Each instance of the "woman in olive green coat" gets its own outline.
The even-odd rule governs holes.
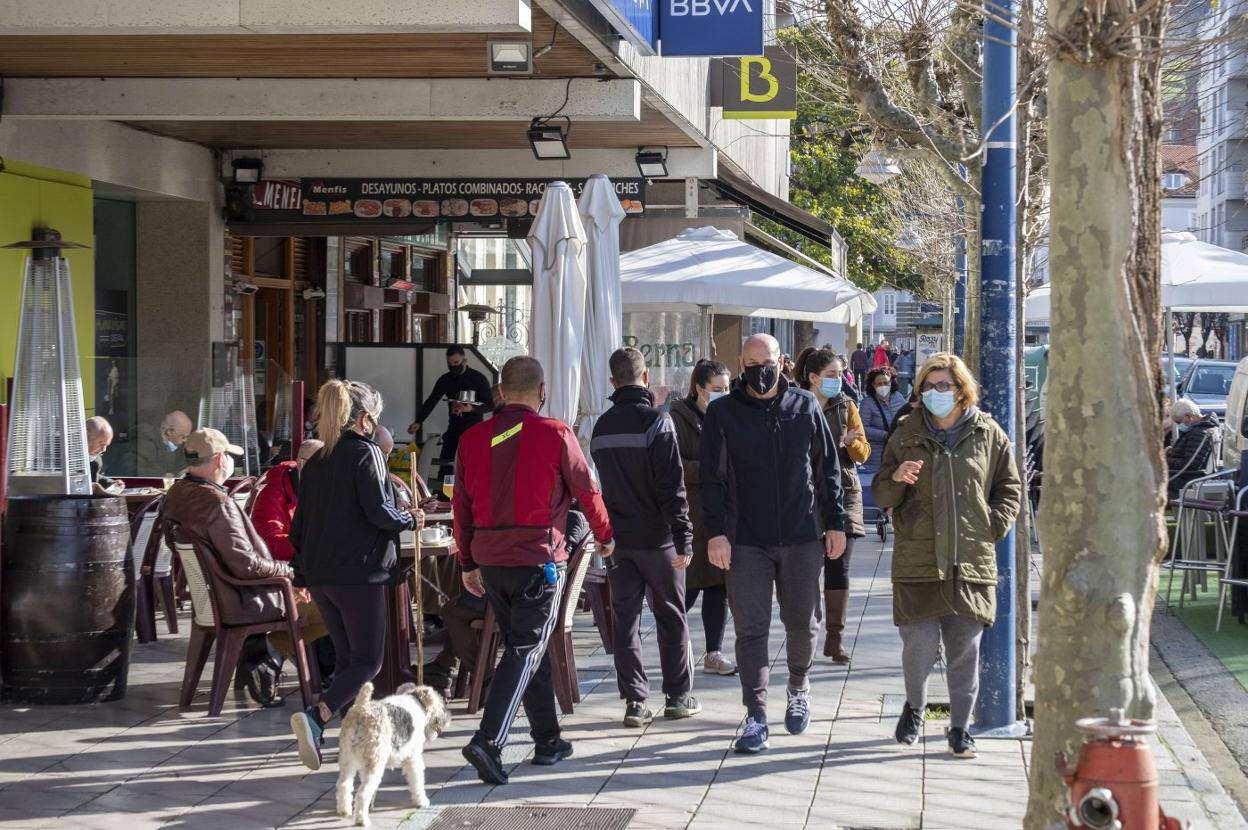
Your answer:
[[[727,619],[728,603],[725,585],[725,571],[711,564],[707,552],[707,538],[702,518],[700,471],[702,421],[710,401],[728,392],[730,381],[729,371],[722,363],[702,359],[693,370],[689,396],[671,404],[671,413],[683,466],[689,513],[694,528],[693,559],[686,573],[686,610],[690,611],[700,594],[702,598],[702,618],[707,644],[703,670],[709,674],[731,675],[737,671],[735,663],[722,653],[722,641]]]
[[[978,386],[960,357],[943,353],[932,356],[919,371],[915,387],[921,396],[911,413],[900,420],[885,448],[880,468],[873,480],[873,493],[878,506],[891,509],[896,533],[892,565],[894,621],[903,639],[903,666],[907,698],[894,735],[900,744],[916,742],[924,720],[927,679],[943,644],[951,707],[950,750],[958,757],[975,757],[975,745],[966,730],[978,691],[979,645],[984,627],[996,621],[996,542],[1005,536],[1020,510],[1022,489],[1009,439],[991,417],[977,408]]]

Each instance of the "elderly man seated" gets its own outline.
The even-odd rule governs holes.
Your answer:
[[[107,477],[104,473],[104,464],[103,455],[113,441],[114,433],[112,426],[104,417],[97,416],[87,419],[85,424],[88,455],[90,459],[90,472],[93,493],[98,495],[119,493],[125,486],[124,481]]]
[[[142,428],[138,459],[138,473],[148,476],[170,476],[178,474],[187,464],[182,451],[187,438],[194,428],[190,417],[180,410],[174,410],[164,416],[155,435],[150,432],[150,428]]]
[[[230,443],[220,431],[208,428],[192,432],[183,444],[187,462],[186,476],[173,484],[162,504],[162,517],[204,538],[212,545],[224,569],[236,579],[259,579],[277,576],[292,577],[290,565],[274,559],[253,524],[222,485],[234,474],[234,456],[241,456],[244,450]],[[293,655],[293,644],[286,632],[275,632],[266,639],[263,635],[249,638],[238,667],[251,696],[262,705],[281,705],[276,690],[282,660]],[[285,609],[282,594],[276,587],[242,588],[216,597],[226,617],[244,622],[263,622],[282,618]],[[307,620],[300,637],[309,644],[328,632],[306,589],[295,589],[299,616]],[[275,659],[269,645],[280,657]]]

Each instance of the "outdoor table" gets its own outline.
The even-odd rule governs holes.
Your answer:
[[[401,536],[399,554],[402,578],[386,588],[386,614],[387,624],[385,648],[382,667],[374,682],[379,697],[392,694],[404,683],[421,683],[423,677],[424,645],[422,617],[423,610],[419,591],[416,598],[417,629],[415,635],[417,650],[417,673],[412,673],[410,647],[412,642],[411,619],[411,593],[408,586],[408,575],[414,570],[418,571],[420,559],[424,556],[452,556],[458,553],[454,543],[440,546],[419,545],[415,531],[406,531]]]

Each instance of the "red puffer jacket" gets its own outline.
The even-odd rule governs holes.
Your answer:
[[[296,477],[296,462],[286,460],[267,471],[260,485],[261,489],[254,503],[251,519],[254,526],[267,545],[274,559],[290,562],[295,554],[289,539],[292,518],[297,504]]]
[[[575,496],[598,541],[604,545],[612,540],[612,530],[604,504],[574,432],[563,422],[541,416],[525,405],[508,405],[491,419],[469,429],[459,440],[454,495],[454,533],[463,570],[469,571],[481,566],[540,566],[549,561],[564,561],[567,557],[564,538],[570,504]]]

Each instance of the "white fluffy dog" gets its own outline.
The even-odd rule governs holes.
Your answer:
[[[352,792],[357,772],[361,778],[359,792],[355,795],[354,818],[356,824],[366,826],[370,823],[369,810],[387,768],[402,767],[415,806],[424,808],[430,804],[424,789],[425,772],[423,750],[426,741],[433,740],[448,728],[451,718],[440,695],[430,687],[404,683],[393,696],[373,701],[373,683],[365,683],[342,724],[339,739],[339,774],[337,784],[337,811],[340,816],[352,815]]]

